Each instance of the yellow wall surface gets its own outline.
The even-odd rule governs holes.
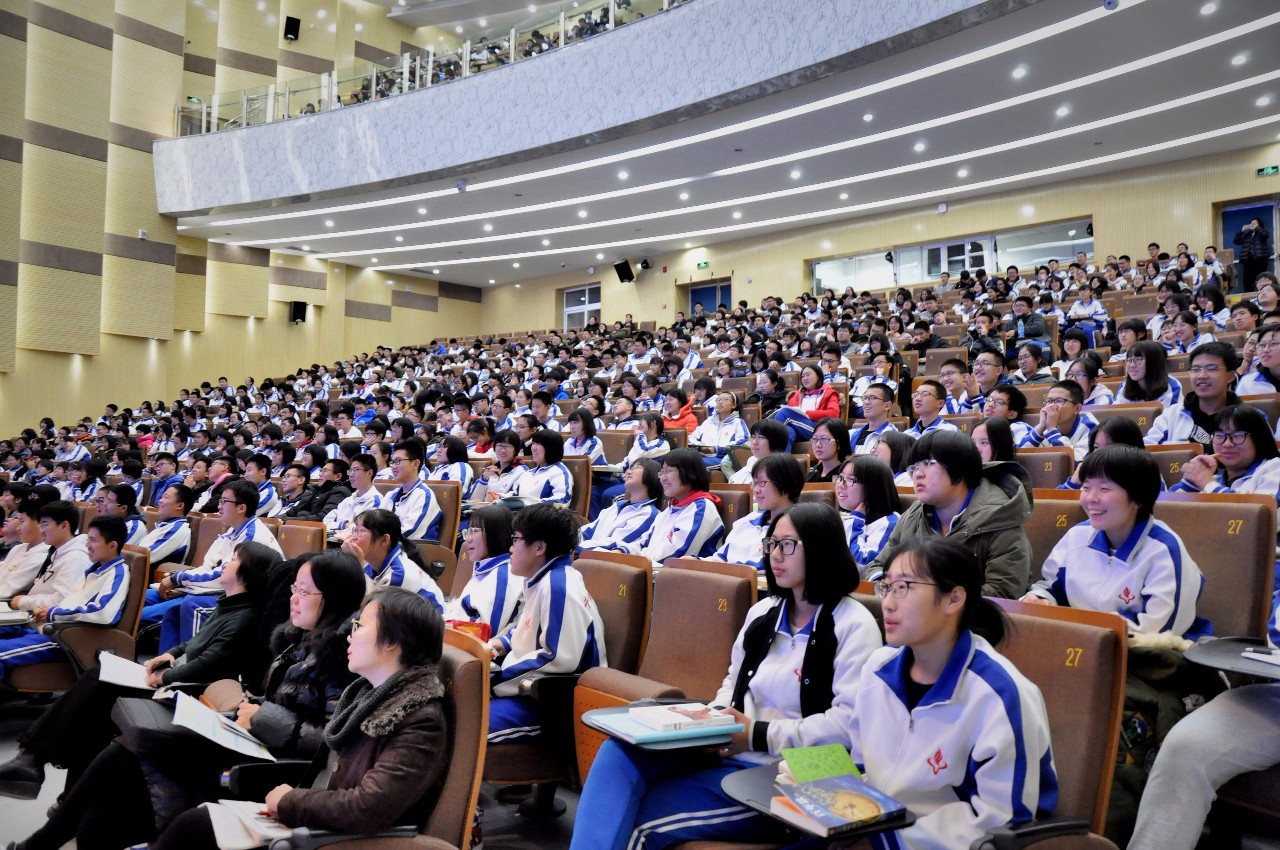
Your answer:
[[[578,270],[485,290],[480,333],[562,326],[561,290],[600,282],[602,318],[607,324],[631,312],[636,320],[670,321],[678,310],[688,311],[687,284],[732,276],[734,300],[744,299],[755,307],[767,295],[792,296],[811,288],[810,262],[1021,227],[1092,215],[1096,255],[1128,253],[1135,258],[1146,256],[1145,246],[1152,241],[1171,246],[1182,240],[1196,248],[1219,241],[1217,208],[1224,203],[1280,194],[1280,177],[1257,178],[1255,169],[1280,161],[1280,143],[1255,148],[1052,184],[1041,187],[950,202],[947,214],[939,216],[932,206],[647,257],[654,268],[638,273],[636,283],[620,284],[608,264],[602,263],[594,277]],[[703,260],[710,264],[705,270],[695,268]]]

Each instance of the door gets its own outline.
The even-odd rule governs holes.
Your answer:
[[[731,282],[690,287],[689,292],[689,304],[688,315],[692,316],[695,312],[694,305],[701,304],[705,312],[709,315],[713,313],[722,302],[732,308],[731,291]]]
[[[1230,248],[1238,250],[1234,244],[1234,237],[1244,225],[1254,218],[1260,218],[1263,224],[1272,235],[1271,244],[1273,255],[1268,262],[1267,271],[1275,272],[1274,256],[1276,232],[1276,205],[1273,201],[1240,207],[1224,208],[1221,212],[1221,227],[1222,235],[1219,249]],[[1236,291],[1239,291],[1240,265],[1237,257],[1235,271]]]

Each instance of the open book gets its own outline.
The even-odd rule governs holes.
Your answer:
[[[293,831],[265,813],[265,804],[260,802],[228,800],[203,804],[208,811],[218,849],[223,850],[250,850],[268,845],[276,839],[289,837]]]
[[[261,742],[249,732],[197,700],[180,691],[176,695],[175,711],[173,721],[176,725],[183,726],[225,748],[249,757],[275,762],[275,758]]]

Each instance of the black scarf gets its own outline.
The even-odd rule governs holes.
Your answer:
[[[367,679],[359,678],[346,688],[324,732],[324,741],[332,752],[340,752],[354,743],[360,736],[379,737],[393,732],[401,720],[411,712],[443,697],[444,689],[434,665],[422,667],[412,667],[398,671],[375,689]]]

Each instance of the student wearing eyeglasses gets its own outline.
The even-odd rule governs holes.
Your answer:
[[[1257,331],[1257,346],[1258,366],[1241,378],[1237,387],[1237,394],[1242,397],[1253,395],[1269,395],[1280,391],[1280,324],[1268,324]]]
[[[1215,415],[1227,406],[1239,403],[1240,399],[1231,390],[1240,358],[1233,347],[1226,343],[1210,342],[1195,348],[1189,357],[1192,391],[1187,393],[1179,403],[1168,405],[1155,421],[1143,439],[1147,445],[1181,442],[1199,442],[1207,455],[1213,452],[1212,437]]]
[[[720,784],[725,775],[775,759],[781,748],[844,742],[855,719],[853,692],[865,662],[883,642],[871,612],[849,595],[858,579],[836,510],[824,503],[801,503],[774,517],[762,545],[769,567],[765,572],[771,595],[751,608],[734,644],[728,673],[711,704],[729,709],[746,728],[728,744],[713,751],[645,751],[612,739],[601,746],[578,805],[592,816],[576,821],[571,850],[604,850],[640,845],[655,850],[688,840],[781,840],[780,822],[745,807],[725,795]]]
[[[1031,549],[1024,527],[1032,515],[1031,482],[1024,468],[1016,463],[983,464],[978,448],[968,436],[953,430],[925,435],[915,444],[908,468],[917,499],[902,515],[880,555],[864,570],[864,577],[873,580],[883,575],[894,556],[911,542],[930,537],[948,537],[960,542],[978,557],[985,570],[984,595],[1016,599],[1024,593],[1029,585]]]
[[[1082,411],[1084,396],[1083,388],[1073,380],[1063,380],[1053,384],[1044,398],[1038,421],[1017,445],[1024,447],[1059,446],[1072,448],[1076,462],[1082,461],[1089,450],[1089,436],[1098,425],[1097,420],[1091,415]]]
[[[917,421],[905,432],[909,436],[917,438],[936,431],[949,431],[958,432],[958,428],[953,424],[942,419],[941,415],[945,408],[945,401],[948,396],[947,391],[940,382],[930,379],[921,382],[912,393],[912,409]]]

